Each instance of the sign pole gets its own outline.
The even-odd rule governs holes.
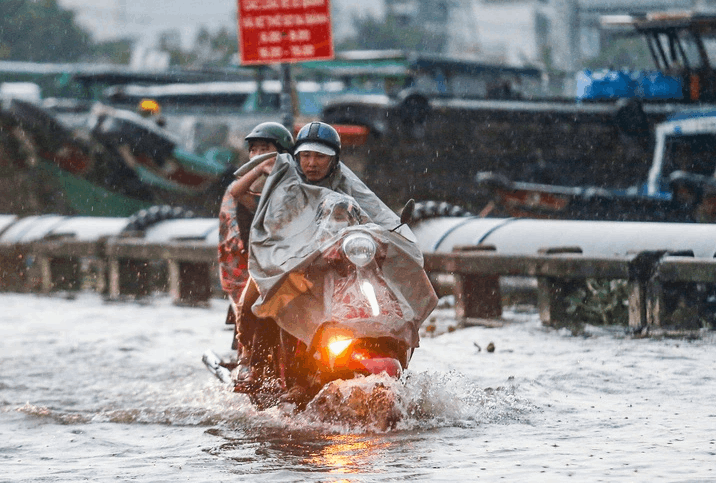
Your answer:
[[[287,63],[281,63],[282,85],[282,89],[280,99],[280,103],[282,114],[282,123],[292,134],[294,131],[294,125],[295,121],[294,116],[294,109],[292,92],[291,65]]]
[[[284,0],[280,1],[258,0],[237,0],[237,13],[240,59],[241,65],[257,65],[280,64],[282,85],[280,98],[282,122],[292,133],[294,129],[295,100],[292,92],[291,63],[320,60],[328,60],[334,58],[330,0]]]

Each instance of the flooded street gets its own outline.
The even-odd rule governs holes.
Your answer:
[[[569,332],[542,328],[535,312],[505,314],[510,322],[499,328],[470,328],[423,338],[405,381],[392,384],[401,401],[403,419],[394,430],[379,432],[368,423],[327,421],[309,410],[296,416],[287,410],[255,411],[244,396],[230,392],[204,368],[200,357],[207,348],[228,357],[231,333],[224,324],[227,302],[213,300],[210,308],[177,308],[164,296],[146,303],[107,303],[94,294],[83,293],[76,300],[15,294],[0,294],[0,482],[95,481],[259,481],[263,482],[316,481],[713,481],[716,477],[716,342],[709,333],[699,340],[630,339],[619,329],[588,328],[588,337],[573,337]],[[435,311],[438,328],[454,324],[450,308]],[[486,350],[491,341],[495,352]]]

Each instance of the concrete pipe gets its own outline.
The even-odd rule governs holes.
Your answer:
[[[579,248],[584,256],[623,256],[640,252],[664,250],[673,253],[692,253],[695,258],[713,258],[716,254],[716,224],[581,221],[561,220],[540,220],[521,218],[502,219],[471,217],[446,217],[427,219],[415,224],[412,228],[424,253],[437,252],[449,252],[458,246],[483,245],[494,246],[496,252],[506,254],[534,254],[546,249]]]

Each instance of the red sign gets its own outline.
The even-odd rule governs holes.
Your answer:
[[[334,57],[330,10],[330,0],[238,0],[238,18],[239,46],[242,65],[262,64],[331,59]]]

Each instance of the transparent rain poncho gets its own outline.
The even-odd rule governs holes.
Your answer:
[[[347,329],[354,337],[394,337],[413,347],[418,346],[418,329],[437,303],[437,297],[422,267],[422,255],[410,230],[401,224],[398,216],[378,199],[349,169],[342,164],[328,179],[317,185],[304,182],[292,158],[288,156],[279,156],[271,176],[267,180],[252,227],[249,270],[259,289],[261,295],[252,308],[256,316],[273,318],[285,330],[310,346],[318,329],[327,324]],[[346,237],[357,234],[374,240],[375,254],[372,260],[362,267],[347,261],[341,246]]]

